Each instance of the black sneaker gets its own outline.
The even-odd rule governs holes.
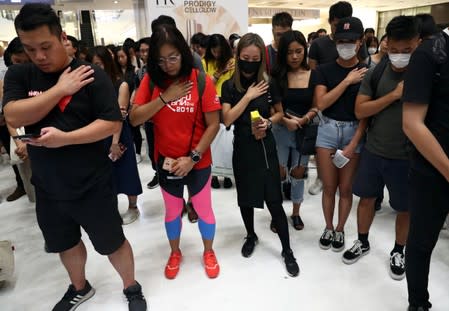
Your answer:
[[[232,180],[230,178],[226,177],[225,176],[223,185],[225,189],[228,189],[232,187],[233,185]]]
[[[285,266],[288,273],[291,277],[295,277],[299,275],[300,270],[292,251],[293,250],[290,250],[286,252],[282,251],[282,256],[284,259]]]
[[[219,189],[221,187],[217,176],[212,176],[211,187],[215,189]]]
[[[353,264],[363,256],[369,253],[370,249],[370,248],[369,244],[365,246],[363,244],[360,240],[356,240],[351,248],[344,252],[342,257],[342,261],[346,264]]]
[[[403,254],[398,252],[395,252],[391,254],[390,259],[390,276],[395,280],[402,280],[405,276],[405,258]]]
[[[326,250],[330,248],[333,241],[334,235],[334,234],[333,230],[325,229],[319,241],[319,245],[321,249]]]
[[[123,292],[126,297],[128,301],[128,307],[129,311],[146,311],[147,309],[147,304],[145,299],[142,293],[142,289],[140,284],[137,281],[136,284],[127,288],[123,290]]]
[[[76,291],[75,287],[71,284],[61,300],[54,306],[53,311],[71,311],[76,309],[79,305],[87,300],[92,297],[95,293],[95,289],[91,287],[88,281],[86,279],[86,285],[82,290]]]
[[[147,184],[147,188],[149,189],[153,189],[159,186],[159,182],[158,173],[155,173],[155,174],[152,180]]]
[[[332,243],[331,242],[332,250],[335,252],[339,252],[343,250],[345,245],[345,237],[344,232],[339,232],[335,231]]]
[[[257,235],[253,234],[255,235],[249,235],[244,239],[246,240],[242,247],[241,252],[243,257],[249,258],[253,254],[255,247],[258,242],[258,238]]]

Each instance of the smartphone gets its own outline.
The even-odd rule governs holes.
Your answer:
[[[39,133],[28,133],[30,134],[26,134],[20,135],[12,136],[13,139],[18,139],[24,141],[29,141],[33,138],[37,138],[41,137],[41,134]]]

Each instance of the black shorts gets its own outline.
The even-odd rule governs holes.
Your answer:
[[[67,250],[77,245],[81,239],[81,227],[85,230],[97,252],[103,255],[108,255],[113,253],[124,243],[125,239],[122,227],[122,219],[118,211],[117,197],[113,190],[112,181],[98,184],[91,189],[80,199],[63,201],[50,199],[36,189],[36,211],[38,223],[45,240],[46,251],[52,253],[59,253]]]
[[[383,196],[383,190],[386,185],[388,190],[390,199],[390,206],[398,212],[404,212],[408,211],[408,182],[409,160],[388,159],[374,154],[363,148],[361,153],[359,165],[353,185],[353,193],[362,198],[375,198]]]

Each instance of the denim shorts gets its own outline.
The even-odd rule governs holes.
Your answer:
[[[351,141],[358,127],[359,121],[338,121],[327,117],[323,115],[319,125],[317,139],[316,143],[316,147],[319,147],[329,149],[338,149],[343,150]],[[360,153],[363,144],[361,141],[356,148],[355,153]]]

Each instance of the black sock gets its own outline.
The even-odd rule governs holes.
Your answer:
[[[369,246],[369,244],[368,237],[369,233],[364,234],[358,233],[358,240],[360,240],[361,241],[363,246],[365,247]]]
[[[399,254],[403,254],[404,250],[405,245],[404,247],[404,245],[400,245],[396,243],[395,244],[395,245],[393,249],[390,254],[392,254],[396,252],[401,253]]]

